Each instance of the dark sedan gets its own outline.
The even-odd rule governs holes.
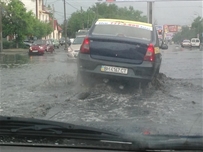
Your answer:
[[[159,40],[156,31],[155,27],[150,24],[139,22],[125,20],[107,19],[99,19],[92,27],[89,32],[87,36],[84,40],[79,52],[78,59],[78,79],[81,83],[88,82],[87,79],[91,78],[91,75],[104,77],[117,78],[128,78],[145,80],[149,81],[152,80],[159,71],[161,64],[162,59],[160,51],[160,48],[165,49],[168,48],[159,45]]]

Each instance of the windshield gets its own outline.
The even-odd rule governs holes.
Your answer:
[[[185,40],[182,42],[190,42],[190,40]],[[196,40],[191,40],[194,41]]]
[[[41,45],[42,44],[46,44],[46,41],[44,40],[38,40],[34,41],[34,44]]]
[[[82,43],[84,39],[84,37],[76,37],[73,42],[72,44],[82,44]]]
[[[139,143],[140,147],[155,145],[159,146],[163,144],[160,139],[163,135],[167,135],[166,143],[174,146],[176,141],[190,146],[190,142],[185,139],[189,136],[203,136],[203,129],[203,72],[203,5],[202,0],[71,0],[0,0],[0,106],[0,144],[4,142],[4,135],[22,135],[24,140],[15,142],[35,145],[36,141],[49,144],[45,139],[57,138],[58,140],[49,142],[50,146],[60,146],[60,143],[68,141],[74,137],[84,140],[91,138],[92,144],[104,142],[108,145],[116,143],[113,148],[120,147],[126,147],[122,144],[131,144],[122,142],[120,137],[127,138],[125,142]],[[33,122],[7,123],[2,127],[1,116],[25,118],[42,119],[42,123]],[[83,131],[82,126],[119,133],[115,135],[88,131],[86,127]],[[47,125],[42,124],[48,120],[62,123],[57,127],[57,123]],[[183,140],[176,137],[177,136],[185,136]],[[32,134],[37,140],[30,139]],[[71,123],[67,127],[64,123]],[[151,137],[149,141],[144,137]],[[12,137],[6,139],[16,139]],[[65,139],[61,140],[62,135]],[[171,139],[174,134],[174,140]],[[80,146],[89,146],[83,144]],[[98,137],[102,136],[102,140]]]

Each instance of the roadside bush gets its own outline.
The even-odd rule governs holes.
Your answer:
[[[16,44],[12,41],[3,41],[3,49],[7,49],[16,48]]]
[[[16,48],[16,43],[12,41],[3,41],[3,49],[12,49]],[[26,49],[30,48],[23,43],[19,43],[19,48]]]

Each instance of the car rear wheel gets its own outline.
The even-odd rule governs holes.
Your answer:
[[[159,74],[160,72],[160,66],[156,69],[156,72],[155,76]]]

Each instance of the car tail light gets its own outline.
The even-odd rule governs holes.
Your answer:
[[[88,53],[86,54],[90,53],[90,47],[89,49],[90,41],[88,37],[87,37],[85,38],[84,39],[80,49],[80,53]]]
[[[146,54],[144,58],[145,61],[148,61],[153,62],[155,59],[155,52],[154,45],[153,44],[149,44],[147,50]]]

